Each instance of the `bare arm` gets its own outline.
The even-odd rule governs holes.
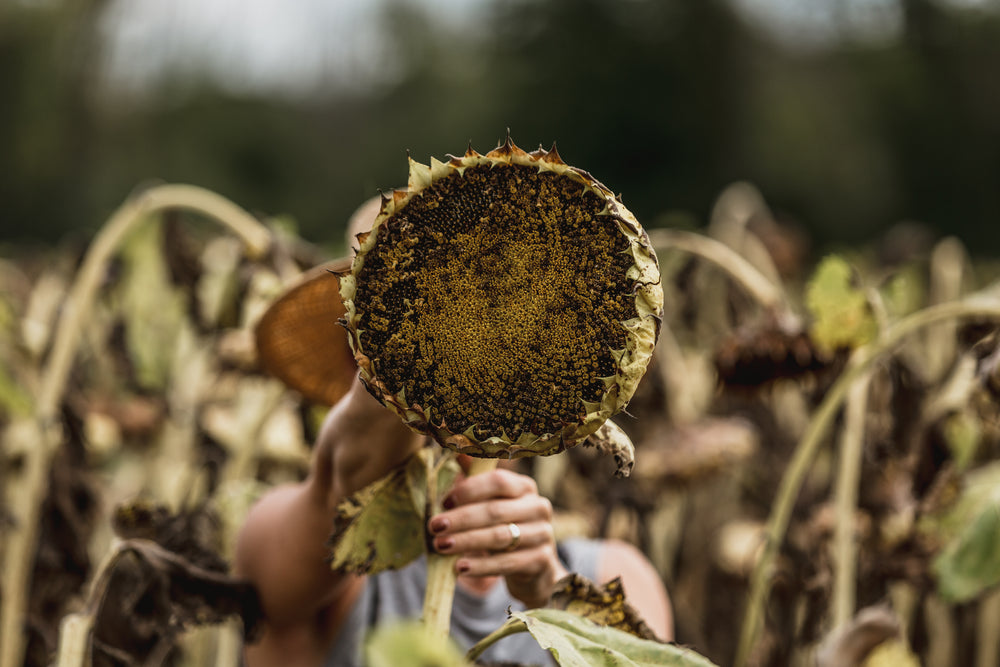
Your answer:
[[[663,641],[674,641],[674,628],[672,608],[665,586],[657,571],[641,551],[631,544],[618,540],[610,540],[603,544],[602,554],[598,566],[598,583],[602,584],[616,577],[620,577],[627,601],[639,614],[658,638]]]
[[[330,632],[335,631],[360,589],[359,577],[338,575],[329,569],[327,544],[336,508],[341,500],[379,478],[404,461],[421,446],[421,437],[405,427],[399,418],[376,402],[355,377],[351,390],[328,414],[318,438],[309,475],[303,482],[276,488],[261,498],[250,511],[238,537],[235,568],[237,573],[253,582],[260,596],[265,617],[265,634],[260,643],[250,650],[262,654],[273,653],[277,646],[296,654],[307,649],[311,639],[323,651]],[[287,665],[290,654],[284,653]]]

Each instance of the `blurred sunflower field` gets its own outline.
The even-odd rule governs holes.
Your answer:
[[[528,148],[557,141],[561,156],[600,175],[643,224],[659,257],[665,298],[664,320],[652,363],[620,423],[636,446],[634,470],[625,480],[590,446],[522,462],[557,509],[557,533],[620,538],[638,546],[654,563],[672,595],[678,642],[722,667],[1000,666],[1000,188],[999,8],[992,0],[711,0],[379,1],[278,3],[130,0],[13,0],[0,4],[0,582],[0,665],[239,665],[241,646],[261,629],[255,591],[231,573],[234,537],[251,502],[269,487],[304,477],[324,411],[265,373],[258,362],[253,327],[267,306],[306,271],[341,254],[348,217],[361,202],[401,181],[400,160],[489,147],[507,132]]]
[[[585,447],[529,461],[542,492],[554,500],[558,534],[617,537],[639,545],[657,566],[674,599],[678,640],[721,665],[995,664],[1000,650],[999,543],[997,539],[1000,360],[1000,292],[995,265],[973,262],[955,237],[934,240],[890,261],[875,248],[822,258],[797,280],[786,277],[796,238],[774,220],[759,190],[739,182],[721,192],[702,230],[653,230],[668,303],[654,360],[622,424],[637,446],[632,478],[615,478],[612,464]],[[194,186],[165,184],[138,191],[125,201],[83,251],[63,248],[2,265],[3,575],[3,664],[239,664],[239,646],[254,635],[260,617],[252,588],[230,575],[233,538],[249,505],[264,488],[303,477],[323,407],[312,405],[258,369],[252,326],[269,303],[303,272],[327,258],[285,219],[253,216],[216,194]]]

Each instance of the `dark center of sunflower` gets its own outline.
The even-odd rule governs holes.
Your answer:
[[[393,394],[405,389],[406,403],[430,410],[432,421],[460,434],[473,425],[477,439],[504,433],[513,441],[527,429],[536,434],[557,432],[566,424],[579,422],[587,413],[582,401],[599,402],[606,388],[601,379],[616,374],[613,352],[626,346],[621,322],[636,316],[632,281],[625,277],[633,259],[612,215],[599,215],[605,200],[572,178],[513,164],[472,168],[433,183],[381,226],[377,244],[364,258],[356,296],[362,350],[373,362],[375,374]]]

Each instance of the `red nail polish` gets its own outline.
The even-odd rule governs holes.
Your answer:
[[[448,523],[447,519],[438,517],[431,520],[430,525],[430,529],[432,533],[438,533],[442,532],[448,528]]]
[[[459,574],[467,572],[471,569],[468,563],[464,561],[458,561],[456,568]]]
[[[455,504],[454,499],[450,496],[448,496],[443,500],[442,505],[444,509],[450,509],[454,508]]]
[[[436,547],[438,551],[444,551],[450,549],[454,546],[454,540],[450,538],[442,538],[436,541]]]

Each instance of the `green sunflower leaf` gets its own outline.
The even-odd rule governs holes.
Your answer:
[[[692,650],[675,645],[641,638],[627,632],[598,624],[572,612],[548,608],[540,608],[522,612],[512,612],[507,623],[471,649],[465,658],[473,660],[487,647],[499,639],[518,632],[529,631],[543,649],[548,650],[561,667],[715,667],[711,661]]]
[[[931,564],[940,595],[949,602],[962,603],[973,599],[988,589],[1000,584],[1000,542],[995,538],[1000,532],[1000,463],[991,463],[967,473],[959,496],[950,509],[937,517],[928,517],[923,524],[924,533],[942,545],[940,551]]]
[[[852,268],[842,257],[831,255],[822,261],[806,287],[805,300],[812,319],[810,334],[819,348],[829,352],[839,349],[859,347],[873,339],[878,329],[864,290],[854,284],[854,273]]]
[[[394,624],[388,624],[375,629],[367,638],[365,644],[366,664],[370,667],[465,667],[470,665],[463,657],[462,652],[450,637],[435,636],[428,632],[426,627],[420,622],[403,622]]]

